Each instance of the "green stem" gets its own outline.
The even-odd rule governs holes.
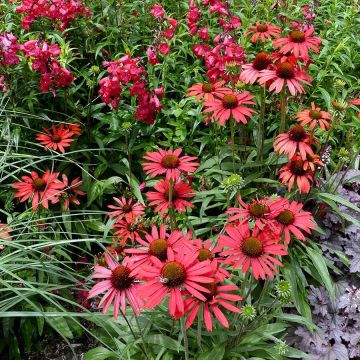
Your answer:
[[[286,92],[285,87],[283,87],[280,94],[280,107],[281,105],[280,114],[280,120],[279,133],[283,133],[285,131],[286,125],[286,121],[287,105]]]
[[[235,128],[234,119],[231,119],[230,122],[231,135],[232,149],[232,163],[233,171],[235,174]]]
[[[258,134],[259,139],[257,153],[257,158],[258,162],[263,160],[264,141],[265,121],[265,86],[261,88],[260,109],[259,127]]]
[[[132,177],[131,160],[130,143],[129,144],[128,134],[125,132],[126,147],[128,160],[129,172],[129,183],[130,191],[132,191],[132,182],[131,184]]]
[[[173,179],[170,179],[169,182],[169,212],[171,229],[174,230],[175,230],[176,226],[176,222],[175,218],[174,207],[172,201],[173,193],[173,189],[174,183]]]
[[[139,332],[141,338],[143,343],[144,350],[150,355],[151,359],[153,359],[153,355],[151,351],[146,345],[146,343],[140,325],[138,318],[138,314],[137,316],[135,312],[134,314],[135,318]]]
[[[187,335],[186,331],[185,318],[183,315],[180,319],[181,331],[183,336],[184,344],[185,360],[189,360],[189,356],[188,341]]]

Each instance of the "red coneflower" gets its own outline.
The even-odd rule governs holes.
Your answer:
[[[173,316],[179,313],[184,313],[184,301],[181,290],[183,288],[196,298],[205,301],[207,297],[202,293],[211,293],[203,284],[211,283],[215,280],[211,276],[212,269],[209,261],[198,262],[196,253],[192,254],[186,253],[181,251],[175,254],[171,249],[168,253],[168,260],[164,263],[154,256],[151,258],[152,266],[143,265],[141,273],[146,282],[141,288],[141,295],[145,300],[144,308],[153,308],[162,302],[165,296],[170,292],[169,301],[169,313]]]
[[[300,93],[306,93],[301,83],[311,85],[309,81],[312,78],[306,74],[297,64],[293,64],[289,62],[283,62],[276,65],[273,65],[271,69],[267,69],[260,71],[259,77],[258,81],[260,85],[263,85],[270,81],[271,85],[269,86],[269,90],[278,93],[286,86],[287,86],[291,94],[291,95],[295,96],[297,91]]]
[[[144,248],[132,248],[124,250],[129,254],[132,254],[131,260],[136,266],[145,265],[152,265],[151,258],[153,256],[157,257],[160,261],[165,262],[168,257],[168,252],[170,248],[172,251],[177,252],[181,246],[183,250],[187,249],[192,250],[189,242],[192,232],[188,232],[185,236],[181,230],[175,230],[168,234],[166,233],[166,229],[164,225],[160,225],[159,231],[155,225],[151,228],[151,234],[147,233],[145,235],[145,240],[139,239],[138,241]]]
[[[65,128],[66,128],[75,135],[76,135],[80,136],[82,132],[81,125],[78,123],[72,123],[68,124],[65,124]]]
[[[304,230],[307,234],[311,234],[311,230],[317,226],[313,221],[313,217],[310,212],[302,210],[304,204],[298,203],[295,201],[290,202],[286,199],[280,199],[282,206],[282,210],[276,214],[273,215],[273,219],[275,220],[275,225],[279,234],[284,234],[286,244],[290,244],[291,234],[292,234],[298,239],[305,242],[305,236],[300,230]]]
[[[76,140],[71,137],[75,134],[61,124],[57,129],[54,124],[51,129],[51,130],[44,128],[45,134],[40,133],[36,134],[36,139],[41,143],[39,144],[44,145],[45,149],[49,149],[58,150],[62,153],[66,152],[65,151],[64,147],[69,147],[74,140]]]
[[[308,49],[312,49],[315,53],[319,52],[318,46],[321,45],[321,40],[317,37],[311,35],[314,33],[314,27],[311,27],[305,31],[295,30],[290,33],[287,38],[281,38],[274,40],[273,45],[275,49],[281,47],[280,52],[286,54],[292,52],[295,57],[308,57]]]
[[[172,201],[169,203],[170,181],[162,179],[154,186],[156,192],[150,191],[146,193],[147,199],[150,201],[149,206],[156,206],[155,212],[165,213],[167,209],[171,208],[175,208],[179,213],[186,211],[186,207],[193,207],[195,206],[186,200],[195,197],[193,190],[188,184],[180,180],[173,184],[172,193]]]
[[[35,211],[41,204],[44,208],[48,209],[49,201],[53,204],[57,203],[64,187],[64,184],[58,180],[59,173],[57,172],[52,174],[50,170],[46,170],[44,174],[40,177],[35,171],[31,171],[31,176],[22,176],[21,178],[24,182],[15,182],[11,187],[18,190],[14,195],[15,198],[20,198],[20,202],[23,202],[32,197],[32,209]]]
[[[278,38],[280,33],[281,33],[281,29],[278,27],[272,25],[271,26],[269,22],[267,22],[263,24],[259,22],[256,22],[255,26],[249,26],[247,27],[247,31],[245,33],[245,37],[246,37],[252,34],[251,40],[253,43],[257,42],[259,38],[260,38],[263,43],[266,39],[277,38]]]
[[[120,240],[121,243],[126,243],[128,239],[130,239],[132,243],[141,240],[141,234],[145,233],[143,222],[137,218],[130,222],[125,221],[127,220],[121,220],[116,222],[113,227],[116,231],[115,230],[114,235],[118,236]]]
[[[311,135],[306,132],[304,128],[300,125],[295,125],[286,133],[279,134],[276,138],[273,145],[275,150],[276,151],[281,154],[286,154],[290,160],[298,151],[303,161],[307,159],[307,155],[314,156],[314,154],[309,144],[311,140]]]
[[[135,218],[140,216],[144,214],[145,208],[139,201],[135,203],[133,198],[127,198],[123,196],[121,199],[113,196],[113,200],[121,206],[109,205],[108,204],[108,208],[116,210],[108,213],[108,216],[111,218],[116,217],[116,222],[121,221],[119,220],[125,219],[128,223],[132,222]]]
[[[265,280],[267,275],[273,279],[273,273],[278,273],[278,269],[274,265],[284,266],[274,255],[281,256],[286,255],[285,244],[278,243],[281,237],[267,228],[262,230],[256,227],[251,231],[248,223],[244,223],[237,225],[227,225],[225,228],[227,235],[223,234],[219,235],[219,244],[230,249],[222,251],[221,255],[227,256],[226,263],[230,264],[235,268],[241,267],[242,272],[247,272],[250,268],[255,279],[261,278]]]
[[[80,201],[77,199],[76,195],[82,195],[80,196],[86,195],[86,193],[82,191],[77,189],[83,182],[79,177],[76,178],[69,184],[67,176],[64,174],[62,174],[62,181],[64,185],[64,188],[62,193],[61,196],[64,201],[64,210],[68,210],[71,202],[76,205],[80,205]]]
[[[292,191],[291,190],[295,182],[296,183],[300,193],[309,193],[313,180],[314,172],[309,165],[309,160],[305,161],[298,155],[296,155],[284,166],[279,170],[280,174],[279,177],[283,185],[288,184],[288,191]]]
[[[155,152],[147,152],[143,159],[151,161],[143,163],[143,167],[147,175],[149,175],[153,178],[157,176],[157,175],[166,174],[166,179],[171,179],[175,180],[179,177],[181,172],[185,172],[190,173],[194,172],[199,165],[199,163],[193,161],[198,158],[193,156],[180,156],[182,149],[181,148],[173,150],[167,150],[159,149]]]
[[[239,313],[240,309],[228,302],[231,301],[239,301],[243,299],[240,295],[230,293],[234,291],[238,292],[239,288],[235,285],[229,284],[223,285],[219,285],[217,281],[211,283],[202,285],[211,291],[209,293],[205,293],[206,300],[203,301],[193,297],[185,299],[184,306],[184,313],[188,315],[186,323],[186,328],[189,328],[193,323],[197,315],[199,317],[203,316],[204,321],[207,331],[212,332],[213,326],[212,313],[220,324],[226,328],[229,328],[229,323],[226,317],[220,308],[220,306],[232,312]],[[176,319],[183,315],[179,314],[175,317]],[[203,315],[201,310],[203,304]]]
[[[330,113],[323,111],[318,107],[315,106],[314,102],[312,102],[311,105],[311,109],[301,111],[301,112],[296,115],[296,119],[300,122],[302,126],[309,125],[309,130],[313,130],[317,124],[320,128],[324,130],[329,129],[330,127],[328,120],[331,120],[332,117]]]
[[[262,70],[267,69],[270,64],[271,64],[271,60],[266,52],[259,52],[255,57],[255,58],[252,63],[250,63],[242,65],[242,71],[241,71],[239,79],[244,82],[253,85],[258,78],[259,78],[260,72]]]
[[[233,92],[231,93],[219,96],[219,99],[215,99],[212,101],[205,101],[203,105],[208,108],[203,111],[204,114],[208,113],[212,113],[211,117],[215,120],[219,121],[219,124],[222,125],[233,116],[236,122],[246,124],[247,122],[246,116],[249,117],[256,111],[243,105],[246,104],[255,104],[251,99],[255,98],[247,90],[242,93]]]
[[[94,279],[105,279],[94,285],[89,292],[88,299],[96,296],[104,292],[107,292],[102,298],[98,306],[99,308],[103,307],[102,313],[106,313],[112,302],[114,303],[114,318],[117,319],[118,314],[120,307],[124,316],[126,313],[126,302],[128,302],[135,313],[140,314],[141,301],[137,294],[138,287],[140,286],[136,277],[134,266],[125,258],[121,264],[118,263],[111,258],[109,254],[105,253],[104,255],[107,267],[96,265],[94,268],[95,272],[91,277]]]
[[[112,238],[113,245],[111,246],[106,246],[107,250],[111,253],[112,256],[118,260],[119,260],[121,256],[125,257],[126,256],[125,247],[126,249],[126,244],[115,238]]]
[[[201,102],[199,101],[203,99],[206,101],[213,101],[215,98],[215,96],[220,96],[224,94],[231,93],[231,89],[222,87],[225,83],[225,81],[218,81],[220,82],[213,83],[209,82],[205,83],[197,83],[188,89],[187,94],[187,96],[191,97],[196,96],[196,102]]]

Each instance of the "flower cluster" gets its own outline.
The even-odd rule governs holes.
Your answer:
[[[11,65],[15,65],[19,62],[19,58],[17,54],[19,50],[19,45],[17,42],[17,38],[11,33],[0,33],[0,63],[2,66]]]
[[[20,47],[21,51],[23,51],[26,57],[31,60],[33,70],[41,73],[40,82],[40,90],[43,92],[47,92],[51,89],[55,97],[56,89],[69,87],[75,79],[71,72],[61,65],[58,59],[61,53],[60,47],[56,44],[49,44],[43,40],[29,40]]]
[[[84,5],[74,0],[45,0],[41,1],[37,0],[22,0],[21,5],[17,7],[16,11],[24,15],[21,21],[22,27],[28,31],[32,23],[38,18],[47,18],[51,20],[54,26],[55,26],[62,30],[66,29],[74,19],[80,16],[90,16],[90,10]]]

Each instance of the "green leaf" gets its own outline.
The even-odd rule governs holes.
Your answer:
[[[146,343],[158,345],[168,349],[173,350],[178,352],[184,350],[183,346],[180,344],[175,340],[165,335],[157,334],[155,335],[150,335],[145,337],[145,341]]]
[[[223,344],[216,344],[214,348],[206,352],[201,353],[200,355],[195,358],[198,360],[222,360],[225,354],[225,345]]]
[[[107,349],[103,347],[98,347],[93,349],[92,349],[85,354],[84,356],[84,360],[100,360],[112,358],[118,358],[116,353]]]
[[[317,194],[318,198],[325,200],[331,200],[337,203],[339,203],[349,208],[358,212],[360,212],[360,208],[353,204],[347,200],[337,195],[335,195],[327,193],[319,193]]]

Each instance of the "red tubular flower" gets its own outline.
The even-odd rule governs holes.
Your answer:
[[[280,234],[284,233],[286,245],[290,243],[291,235],[292,234],[298,239],[305,242],[305,235],[299,230],[302,230],[308,234],[311,234],[311,230],[317,226],[313,221],[314,219],[310,212],[302,210],[303,204],[294,201],[290,202],[286,199],[278,199],[282,206],[282,210],[271,216],[275,221],[276,231]]]
[[[228,284],[220,286],[216,280],[212,283],[202,285],[210,290],[210,294],[204,294],[206,298],[206,301],[202,301],[192,297],[185,299],[185,314],[188,314],[186,324],[186,328],[189,328],[193,323],[197,315],[199,319],[201,315],[201,307],[203,304],[203,318],[207,331],[212,332],[213,326],[212,313],[222,326],[229,328],[229,323],[226,317],[220,307],[222,307],[232,312],[239,313],[240,309],[228,302],[231,301],[238,301],[242,300],[242,296],[230,293],[234,291],[240,291],[236,285]],[[177,314],[174,319],[180,318],[183,314]]]
[[[260,71],[269,68],[267,67],[271,64],[271,60],[266,52],[259,52],[255,57],[255,58],[252,63],[242,65],[242,70],[240,74],[240,78],[239,79],[244,82],[253,85],[260,75]]]
[[[295,57],[308,57],[308,49],[312,49],[314,52],[318,53],[319,51],[318,47],[321,43],[321,40],[317,37],[311,35],[314,33],[314,27],[311,27],[305,31],[295,30],[291,32],[287,38],[282,38],[275,40],[273,44],[275,49],[281,47],[280,52],[286,54],[292,52]]]
[[[110,218],[116,217],[116,223],[123,219],[125,219],[128,223],[132,222],[135,218],[140,216],[144,214],[145,208],[140,202],[133,203],[135,199],[123,197],[120,199],[116,197],[113,197],[113,200],[121,206],[108,205],[108,208],[115,210],[108,213]]]
[[[302,83],[304,84],[311,85],[310,83],[311,77],[306,74],[297,64],[293,64],[290,62],[282,62],[277,65],[274,65],[272,69],[267,69],[260,71],[259,78],[258,80],[260,85],[263,85],[270,81],[271,85],[269,86],[269,90],[278,93],[286,86],[287,86],[291,94],[291,95],[295,96],[298,91],[300,94],[305,93]]]
[[[93,286],[89,292],[88,299],[92,298],[104,292],[106,292],[99,303],[99,308],[103,307],[102,313],[106,313],[112,302],[114,303],[114,318],[117,319],[118,313],[120,308],[124,316],[126,313],[126,302],[128,302],[135,313],[140,315],[140,307],[142,304],[141,297],[138,296],[137,291],[140,285],[136,276],[136,270],[132,264],[125,258],[121,264],[120,264],[112,259],[108,253],[104,254],[107,267],[96,265],[94,268],[95,272],[91,277],[94,279],[104,279]]]
[[[153,16],[157,19],[164,16],[165,14],[165,13],[161,5],[159,4],[155,4],[151,10],[150,12],[152,16]]]
[[[18,43],[17,42],[17,38],[11,33],[0,33],[0,62],[3,66],[10,65],[15,65],[19,62],[19,58],[17,55],[17,51],[18,51],[20,47]]]
[[[246,116],[250,118],[255,111],[256,110],[243,106],[245,104],[254,104],[256,103],[250,100],[255,97],[246,91],[242,93],[233,92],[228,94],[221,95],[219,99],[215,99],[212,101],[205,101],[203,106],[207,107],[202,113],[212,113],[211,117],[215,120],[219,121],[219,124],[222,125],[233,116],[236,122],[246,124],[247,122]]]
[[[76,195],[80,195],[81,196],[86,195],[86,193],[82,191],[77,189],[83,182],[79,177],[76,178],[69,184],[67,176],[64,174],[62,174],[62,181],[64,185],[64,188],[62,192],[61,196],[64,200],[64,210],[68,210],[70,205],[70,202],[76,205],[80,205],[80,201],[77,199]]]
[[[128,254],[132,254],[131,260],[136,266],[147,265],[152,265],[151,258],[154,256],[163,262],[167,261],[169,248],[176,253],[181,249],[191,251],[193,249],[189,241],[192,234],[191,230],[185,236],[181,230],[175,230],[168,234],[166,233],[166,229],[164,225],[160,225],[159,231],[154,225],[151,230],[151,234],[145,232],[145,240],[139,238],[138,243],[144,247],[142,248],[132,248],[124,250]]]
[[[219,235],[219,244],[229,249],[223,251],[220,255],[227,256],[226,263],[230,264],[235,268],[241,267],[242,272],[247,272],[250,268],[255,279],[261,278],[265,280],[267,276],[273,278],[273,273],[278,273],[278,269],[274,265],[284,266],[274,255],[280,256],[287,255],[284,244],[278,243],[280,239],[279,235],[271,231],[267,228],[261,231],[255,227],[251,233],[248,223],[236,225],[227,225],[225,228],[227,235],[223,234]]]
[[[220,82],[213,83],[207,82],[209,83],[197,83],[188,89],[187,96],[191,97],[196,96],[196,102],[201,102],[199,101],[203,99],[206,101],[214,101],[217,97],[221,97],[221,95],[226,94],[230,94],[232,93],[231,89],[222,87],[225,83],[225,81],[218,81]]]
[[[296,155],[284,166],[280,169],[280,173],[279,177],[283,185],[288,184],[288,191],[292,191],[291,190],[295,182],[296,183],[300,193],[309,193],[313,180],[314,172],[309,165],[310,161],[305,161],[298,155]]]
[[[195,172],[196,168],[201,164],[193,161],[198,157],[188,156],[180,156],[182,149],[181,148],[173,150],[167,150],[159,149],[155,152],[147,152],[144,159],[151,161],[143,163],[143,167],[147,175],[149,175],[154,178],[158,175],[166,174],[166,179],[170,179],[177,180],[182,172],[190,173]]]
[[[330,113],[323,111],[319,108],[315,106],[314,102],[312,102],[311,105],[311,109],[301,111],[301,112],[296,115],[297,122],[298,120],[302,126],[309,125],[309,130],[313,130],[317,124],[320,128],[324,130],[329,129],[330,127],[328,120],[331,120],[332,117]]]
[[[170,208],[175,208],[179,213],[186,211],[186,207],[193,207],[195,206],[185,199],[187,199],[195,197],[195,194],[193,194],[193,190],[188,183],[185,183],[180,180],[173,184],[172,195],[172,201],[169,203],[170,181],[162,179],[154,186],[156,192],[147,192],[146,195],[149,201],[150,201],[149,206],[156,206],[155,212],[159,212],[163,214]]]
[[[145,284],[141,286],[140,293],[145,300],[144,308],[153,308],[161,303],[166,295],[170,292],[169,301],[169,311],[170,315],[174,316],[178,313],[184,313],[184,300],[182,296],[181,288],[185,288],[191,295],[203,301],[207,300],[204,293],[211,293],[203,284],[212,283],[214,279],[211,276],[212,269],[209,261],[197,262],[197,254],[189,254],[181,251],[175,254],[171,249],[168,253],[168,259],[164,264],[156,257],[151,257],[152,266],[143,266],[141,273],[144,280],[146,280]]]
[[[69,147],[75,139],[71,137],[75,134],[61,124],[57,129],[53,124],[51,130],[44,128],[45,134],[40,133],[36,134],[36,139],[41,143],[39,144],[44,145],[45,149],[49,149],[58,150],[62,153],[66,152],[65,151],[64,147]]]
[[[46,170],[46,172],[40,177],[35,171],[31,171],[31,176],[21,176],[23,182],[15,182],[11,187],[18,190],[14,195],[15,198],[20,198],[20,202],[23,202],[32,197],[32,207],[33,211],[37,210],[38,206],[41,205],[48,210],[49,201],[53,204],[57,203],[64,187],[64,184],[58,180],[59,172],[51,173],[50,170]]]
[[[245,34],[245,37],[252,35],[251,40],[254,44],[258,41],[259,37],[263,43],[264,43],[266,39],[277,38],[278,38],[280,33],[281,33],[281,29],[278,27],[271,25],[267,22],[264,24],[261,23],[257,21],[255,26],[249,26]]]
[[[302,160],[306,160],[308,155],[312,157],[315,156],[309,144],[311,135],[306,132],[304,128],[300,125],[295,125],[286,133],[279,134],[274,142],[274,149],[281,154],[286,154],[290,160],[298,151],[302,159]]]

